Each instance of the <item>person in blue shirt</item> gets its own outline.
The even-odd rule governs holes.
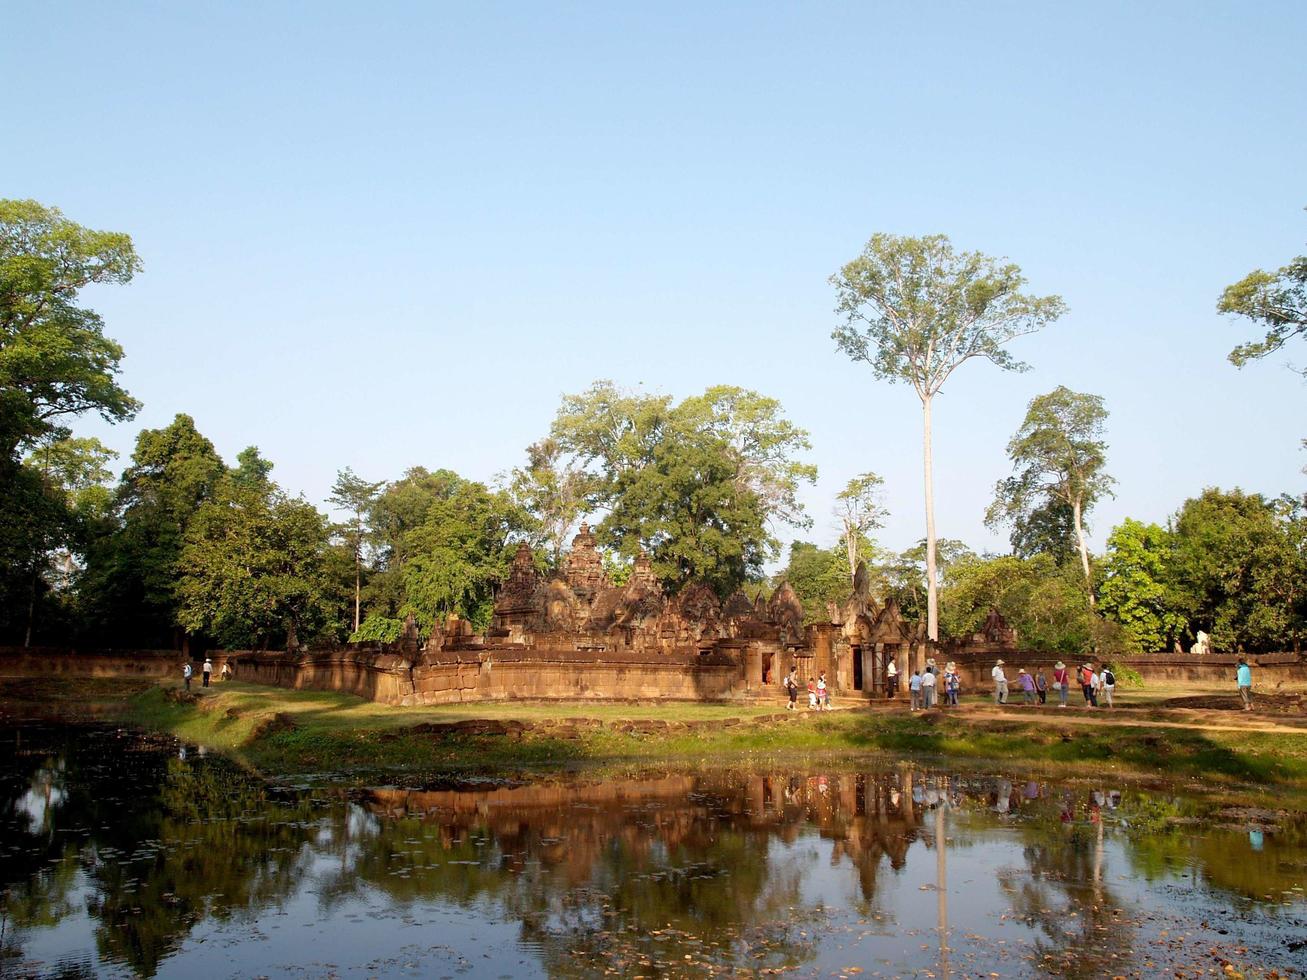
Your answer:
[[[1251,693],[1251,670],[1244,656],[1239,656],[1236,674],[1237,684],[1244,711],[1251,711],[1252,698]]]
[[[916,711],[921,706],[922,700],[922,676],[920,670],[914,672],[909,684],[911,701],[910,704],[910,711]]]

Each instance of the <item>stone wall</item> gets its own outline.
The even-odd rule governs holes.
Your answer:
[[[722,700],[741,696],[746,688],[740,663],[727,656],[687,654],[661,656],[623,651],[537,651],[511,647],[470,650],[435,651],[419,655],[414,662],[394,652],[362,647],[301,654],[267,653],[245,654],[233,660],[236,676],[242,680],[290,688],[342,691],[385,704],[435,704],[509,699]]]
[[[48,674],[102,677],[180,678],[182,667],[187,658],[183,652],[175,650],[125,649],[77,649],[65,647],[34,647],[0,646],[0,676],[16,676],[27,677]],[[241,655],[240,651],[218,651],[211,654],[215,676],[227,658]],[[198,676],[203,657],[192,662]]]

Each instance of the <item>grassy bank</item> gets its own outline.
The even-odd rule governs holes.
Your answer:
[[[763,764],[788,761],[827,761],[857,754],[925,755],[1090,776],[1119,772],[1200,778],[1204,781],[1307,788],[1307,732],[1215,729],[1240,721],[1229,712],[1212,713],[1211,722],[1179,721],[1161,712],[1143,711],[1090,715],[1086,712],[1001,712],[980,707],[947,714],[912,715],[903,710],[852,710],[788,717],[774,707],[669,703],[621,704],[507,702],[394,709],[336,693],[286,690],[233,683],[205,691],[195,704],[177,700],[176,693],[154,686],[124,701],[122,719],[227,752],[259,770],[280,776],[329,773],[398,782],[515,772],[596,763]]]

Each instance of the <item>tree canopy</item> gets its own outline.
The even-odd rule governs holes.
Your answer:
[[[585,475],[578,479],[590,512],[604,512],[595,532],[599,541],[630,559],[643,549],[650,555],[654,571],[672,591],[694,578],[705,581],[723,595],[761,576],[763,564],[779,552],[775,526],[807,526],[797,496],[800,484],[815,481],[816,468],[794,458],[809,447],[807,434],[783,417],[779,403],[754,392],[722,385],[673,405],[671,397],[635,394],[602,380],[581,395],[565,396],[549,436]]]
[[[1229,361],[1242,368],[1248,361],[1264,357],[1281,349],[1294,337],[1307,337],[1307,256],[1298,256],[1272,274],[1258,268],[1226,288],[1217,303],[1218,312],[1247,318],[1266,332],[1262,339],[1240,344],[1229,353]]]

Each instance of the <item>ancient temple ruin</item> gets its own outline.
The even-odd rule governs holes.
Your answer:
[[[560,570],[542,573],[528,544],[520,544],[499,593],[489,629],[477,634],[469,623],[452,616],[423,641],[410,621],[398,645],[352,646],[326,651],[249,656],[244,677],[287,685],[344,689],[389,703],[422,703],[505,698],[780,699],[784,674],[794,667],[802,685],[824,673],[829,687],[841,697],[874,697],[885,692],[887,665],[893,660],[902,676],[923,665],[933,649],[903,621],[894,600],[878,605],[870,594],[865,566],[859,568],[850,595],[842,606],[831,605],[821,622],[805,623],[803,604],[788,582],[753,599],[739,591],[722,600],[704,582],[691,582],[673,596],[666,593],[643,552],[634,561],[624,585],[615,585],[607,575],[591,529],[583,523]],[[977,641],[985,650],[1006,648],[1016,640],[996,612]]]

